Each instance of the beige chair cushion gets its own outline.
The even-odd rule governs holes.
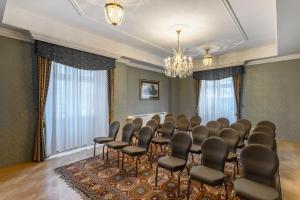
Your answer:
[[[170,139],[162,138],[153,138],[152,141],[153,143],[158,144],[166,144],[170,143]]]
[[[222,185],[224,178],[224,173],[220,171],[214,169],[201,165],[197,166],[196,166],[191,169],[190,174],[191,178],[200,182],[206,184],[213,186]]]
[[[237,156],[236,153],[230,152],[229,153],[227,159],[227,161],[231,162],[232,161],[236,161],[237,160]]]
[[[97,137],[93,139],[95,143],[102,144],[110,142],[114,140],[113,138],[109,137]]]
[[[133,156],[137,156],[142,155],[148,152],[147,151],[145,148],[144,148],[136,146],[130,146],[123,148],[121,151],[126,154]]]
[[[185,165],[186,165],[186,161],[182,159],[177,158],[172,156],[165,156],[161,158],[158,161],[158,165],[162,167],[171,171],[178,171],[184,169]]]
[[[241,178],[239,179],[238,179],[233,182],[234,190],[236,193],[236,195],[242,198],[248,199],[261,200],[275,200],[279,199],[279,194],[277,190],[269,186],[252,181],[247,179]]]
[[[128,143],[121,141],[113,141],[108,143],[107,142],[107,146],[110,148],[115,149],[121,149],[129,145]]]

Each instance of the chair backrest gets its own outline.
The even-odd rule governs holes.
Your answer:
[[[206,124],[206,128],[207,126],[209,130],[209,135],[212,136],[218,136],[218,133],[221,128],[221,126],[219,122],[215,121],[210,121]]]
[[[246,134],[246,129],[244,125],[240,123],[236,123],[238,122],[232,124],[228,127],[233,129],[235,130],[239,133],[240,137],[240,141],[243,142],[245,138]]]
[[[190,123],[188,119],[186,118],[181,118],[178,122],[177,127],[179,131],[183,131],[185,132],[189,131]]]
[[[133,123],[134,127],[134,131],[137,132],[141,129],[143,123],[143,119],[141,118],[135,118],[132,123]]]
[[[174,134],[171,140],[171,156],[183,159],[187,162],[188,157],[190,149],[192,144],[192,140],[188,133],[184,132],[179,132],[175,134]]]
[[[268,148],[273,150],[275,143],[275,139],[270,135],[266,133],[262,132],[255,132],[251,134],[248,139],[248,143],[249,145],[252,144],[260,144]]]
[[[226,118],[223,117],[216,120],[220,123],[222,129],[223,128],[228,128],[230,123],[230,121]]]
[[[158,127],[158,122],[156,120],[152,119],[150,120],[146,123],[146,126],[150,126],[151,127],[153,131],[153,135],[154,135]]]
[[[279,161],[277,156],[275,152],[261,145],[257,144],[253,144],[245,147],[241,152],[240,156],[241,162],[243,167],[244,177],[253,181],[257,182],[271,186],[273,185],[274,177],[279,165]]]
[[[164,122],[166,123],[162,124],[161,129],[161,134],[162,138],[171,139],[174,133],[175,129],[174,123],[172,122]]]
[[[276,135],[272,128],[271,128],[268,126],[262,125],[258,125],[260,126],[255,127],[253,131],[253,133],[256,132],[263,132],[267,134],[268,134],[274,138],[276,137]]]
[[[159,126],[161,119],[160,115],[157,114],[153,116],[152,119],[156,120]]]
[[[222,139],[218,137],[209,137],[204,140],[202,144],[201,150],[202,156],[202,164],[205,166],[224,172],[224,168],[227,158],[229,151],[228,146],[223,139]]]
[[[246,136],[248,136],[250,132],[252,125],[251,121],[250,121],[246,119],[240,119],[236,121],[238,122],[236,123],[240,123],[244,125],[246,129]]]
[[[179,120],[183,118],[187,118],[188,117],[184,114],[181,114],[177,116],[177,124]]]
[[[168,113],[165,115],[165,119],[169,117],[174,117],[174,115],[170,113]]]
[[[193,143],[197,145],[201,145],[204,139],[208,137],[209,135],[209,130],[206,126],[202,125],[197,125],[199,126],[194,127],[192,130]]]
[[[193,115],[195,116],[192,116],[190,120],[190,124],[192,128],[201,124],[201,117],[197,115]]]
[[[276,131],[276,125],[272,122],[267,120],[263,120],[263,121],[258,122],[257,126],[258,126],[262,125],[270,127],[275,133]]]
[[[119,131],[120,123],[119,121],[115,121],[111,123],[109,129],[109,137],[114,138],[114,140],[116,139],[118,131]]]
[[[151,127],[147,126],[143,127],[140,131],[137,147],[138,146],[144,148],[148,151],[152,137],[153,137],[153,131]]]
[[[122,141],[125,142],[129,143],[130,145],[130,141],[131,142],[134,130],[134,125],[132,123],[128,123],[123,126],[122,135]]]
[[[229,151],[235,153],[237,148],[237,146],[240,140],[240,136],[238,132],[235,130],[231,128],[225,128],[221,130],[220,130],[218,134],[219,134],[219,137],[223,139],[228,146],[229,147]]]

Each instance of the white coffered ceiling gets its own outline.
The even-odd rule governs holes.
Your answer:
[[[176,45],[176,34],[173,26],[179,23],[185,27],[182,33],[181,40],[188,54],[196,58],[203,54],[203,48],[210,47],[214,56],[233,54],[237,52],[246,52],[252,49],[272,49],[263,56],[273,56],[277,54],[276,48],[277,36],[276,1],[272,0],[156,0],[120,0],[125,8],[125,17],[123,23],[117,27],[113,27],[106,22],[103,10],[104,0],[51,0],[46,1],[36,0],[9,0],[6,4],[3,23],[30,31],[34,38],[45,40],[118,58],[127,57],[161,66],[165,57],[171,55],[173,49]],[[260,58],[255,55],[252,59]]]

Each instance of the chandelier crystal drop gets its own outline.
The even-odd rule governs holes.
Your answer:
[[[105,2],[105,15],[108,23],[112,24],[113,26],[117,26],[121,24],[123,20],[124,15],[124,11],[123,6],[115,1]]]
[[[184,55],[184,49],[180,46],[180,42],[179,38],[181,31],[182,30],[176,30],[178,37],[178,45],[177,49],[174,49],[174,56],[171,58],[169,57],[165,59],[165,75],[170,77],[174,77],[185,78],[188,76],[192,75],[193,71],[193,65],[192,58]]]
[[[213,61],[212,56],[208,53],[209,51],[209,49],[205,49],[205,54],[203,60],[204,67],[205,66],[211,66]]]

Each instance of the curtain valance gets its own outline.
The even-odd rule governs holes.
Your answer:
[[[216,69],[201,71],[197,71],[193,73],[193,78],[197,80],[218,80],[230,77],[232,77],[238,74],[243,74],[244,72],[244,66],[242,65],[240,66],[229,67]]]
[[[103,56],[82,51],[66,47],[45,42],[37,40],[35,42],[35,54],[51,60],[65,65],[70,66],[81,69],[90,70],[107,70],[115,68],[115,59]]]

